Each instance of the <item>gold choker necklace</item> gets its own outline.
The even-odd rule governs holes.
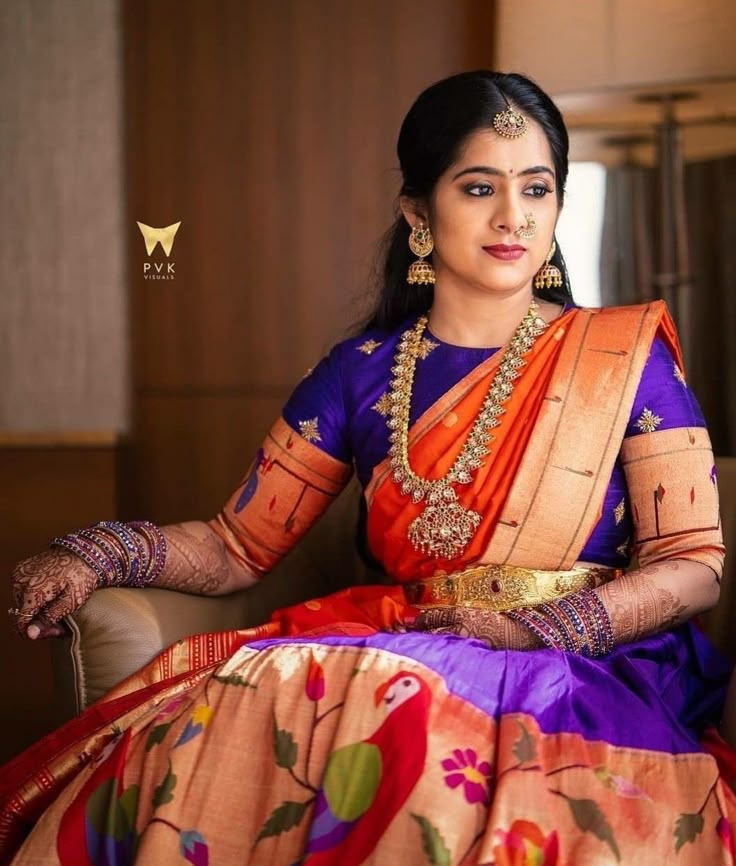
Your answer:
[[[409,524],[408,537],[414,548],[435,558],[452,559],[462,554],[481,522],[481,514],[461,506],[452,484],[469,484],[473,478],[472,473],[483,465],[482,458],[488,454],[493,437],[489,430],[499,425],[499,418],[505,411],[504,405],[512,394],[513,384],[526,362],[524,358],[547,325],[539,315],[537,303],[533,299],[530,307],[517,328],[501,360],[471,431],[459,455],[444,477],[437,479],[421,478],[410,468],[408,454],[408,437],[411,397],[416,364],[424,331],[428,321],[426,316],[421,316],[413,328],[403,333],[398,345],[390,385],[387,423],[391,445],[389,452],[393,480],[400,485],[402,494],[411,496],[414,503],[427,500],[422,513]]]

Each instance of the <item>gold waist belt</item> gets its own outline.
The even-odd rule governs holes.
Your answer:
[[[608,582],[621,575],[621,569],[601,567],[577,567],[564,571],[548,571],[501,565],[484,565],[447,575],[441,575],[406,584],[404,588],[407,599],[410,603],[424,608],[459,607],[482,609],[494,611],[506,611],[553,601],[584,588],[594,588]]]

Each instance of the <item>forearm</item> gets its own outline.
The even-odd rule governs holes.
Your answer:
[[[672,627],[710,608],[718,601],[719,586],[715,574],[709,567],[690,560],[669,560],[633,571],[595,590],[611,620],[614,644],[624,644]],[[495,649],[528,650],[544,647],[542,640],[527,627],[506,614],[472,609],[455,608],[427,610],[421,615],[420,627],[430,631],[459,634],[464,637],[480,639]]]
[[[196,594],[213,596],[227,594],[244,588],[252,584],[258,579],[258,575],[245,564],[234,557],[223,540],[207,523],[200,521],[189,521],[178,524],[173,524],[161,527],[167,543],[166,563],[162,572],[150,585]]]
[[[717,602],[719,594],[719,585],[715,574],[711,568],[698,562],[683,559],[665,561],[629,572],[621,577],[595,590],[605,607],[611,619],[615,644],[627,643],[675,626],[713,607]]]

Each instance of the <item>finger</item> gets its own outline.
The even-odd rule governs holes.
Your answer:
[[[445,628],[451,629],[455,626],[456,612],[454,609],[420,609],[414,627],[416,630],[427,631],[434,631],[438,629]]]
[[[33,622],[26,628],[26,636],[32,640],[54,637],[61,637],[66,633],[64,628],[60,625],[56,624],[46,624],[38,620]]]
[[[24,631],[24,635],[33,640],[63,635],[64,631],[58,621],[62,618],[71,605],[67,594],[63,593],[53,598],[30,618],[30,622],[26,618]]]

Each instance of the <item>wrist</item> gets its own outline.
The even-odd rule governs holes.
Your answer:
[[[155,581],[165,566],[167,551],[166,539],[158,527],[147,521],[136,521],[128,524],[117,521],[102,521],[85,529],[55,538],[50,543],[50,547],[63,548],[79,557],[96,575],[96,588],[119,586],[143,587]]]

